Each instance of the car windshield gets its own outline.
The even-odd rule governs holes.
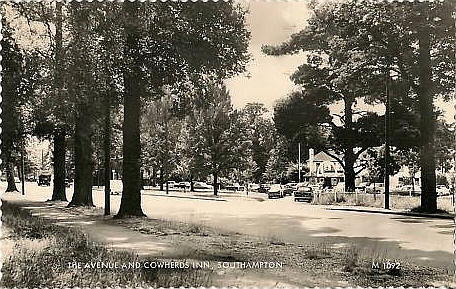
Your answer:
[[[276,185],[271,185],[270,190],[272,191],[276,191],[281,189],[280,185],[274,184]]]

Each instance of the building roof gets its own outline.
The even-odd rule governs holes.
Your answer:
[[[314,156],[314,162],[323,162],[328,161],[332,162],[336,162],[338,161],[326,153],[322,151],[318,153]]]

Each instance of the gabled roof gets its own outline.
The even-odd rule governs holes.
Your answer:
[[[314,156],[314,161],[319,162],[329,161],[332,162],[336,162],[337,160],[330,156],[326,153],[322,151],[318,153]]]

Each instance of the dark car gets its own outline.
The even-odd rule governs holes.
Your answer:
[[[38,180],[38,185],[41,186],[50,186],[51,182],[51,175],[43,174],[41,175],[39,175]]]
[[[281,186],[278,184],[273,184],[275,185],[271,185],[268,191],[268,197],[269,199],[276,198],[281,198],[283,197],[282,190]]]
[[[268,193],[269,189],[270,189],[270,185],[266,184],[261,184],[258,190],[259,193]]]
[[[312,187],[306,186],[298,186],[296,191],[294,193],[294,201],[305,201],[310,203],[313,199],[313,191]]]
[[[289,183],[285,185],[282,191],[283,192],[283,196],[288,196],[286,195],[292,196],[294,191],[297,189],[297,183]]]

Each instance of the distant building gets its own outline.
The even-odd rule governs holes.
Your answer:
[[[309,149],[309,158],[307,161],[307,165],[310,171],[304,176],[303,181],[316,184],[323,184],[324,187],[330,187],[334,186],[340,182],[344,182],[344,170],[340,163],[334,158],[326,153],[322,151],[314,155],[314,149]]]
[[[321,184],[325,187],[330,187],[334,186],[340,182],[344,182],[344,170],[341,164],[333,157],[322,151],[315,154],[313,149],[309,149],[309,158],[306,162],[309,169],[309,172],[303,177],[303,181],[315,184]],[[412,174],[407,166],[402,166],[396,174],[390,176],[390,188],[393,190],[404,185],[410,185],[413,183],[418,189],[421,185],[421,174],[419,169],[415,172],[412,178]],[[362,182],[370,182],[369,177],[369,168],[366,168],[357,175],[355,181],[357,185]],[[452,176],[454,175],[453,170],[444,174],[449,181],[453,180]],[[436,170],[436,174],[443,174]],[[338,157],[343,157],[334,153]],[[359,160],[355,165],[359,165]],[[361,155],[362,160],[363,155]]]

